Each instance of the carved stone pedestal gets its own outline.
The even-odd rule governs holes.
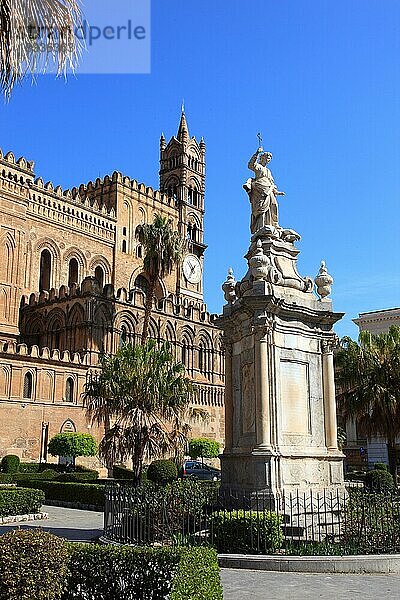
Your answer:
[[[296,264],[298,250],[292,243],[300,238],[294,231],[273,227],[264,227],[253,236],[247,257],[249,270],[241,282],[235,283],[232,273],[223,287],[227,301],[219,322],[224,331],[226,358],[226,442],[222,460],[222,486],[227,488],[251,492],[259,491],[275,499],[284,492],[343,488],[343,456],[337,446],[336,410],[333,364],[333,349],[336,342],[333,326],[343,315],[333,312],[331,300],[324,298],[320,300],[313,294],[314,282],[309,278],[303,278],[298,274]]]

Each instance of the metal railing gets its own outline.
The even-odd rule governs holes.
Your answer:
[[[114,482],[106,486],[104,525],[104,537],[113,542],[138,545],[183,545],[212,545],[222,552],[270,553],[278,551],[293,554],[351,554],[400,552],[400,496],[397,492],[369,493],[362,489],[355,489],[317,492],[309,491],[285,492],[275,499],[263,493],[246,494],[233,491],[219,491],[216,486],[205,486],[204,491],[193,495],[175,494],[161,488],[151,491],[147,488]]]

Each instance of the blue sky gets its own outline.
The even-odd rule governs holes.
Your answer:
[[[256,133],[261,130],[265,148],[274,153],[271,169],[279,188],[287,193],[280,203],[280,223],[301,233],[299,271],[314,276],[323,258],[335,280],[332,296],[335,310],[347,313],[336,329],[339,334],[357,336],[357,329],[351,321],[360,312],[400,305],[399,236],[400,158],[400,3],[396,0],[265,0],[253,4],[243,0],[197,2],[153,0],[151,41],[152,61],[150,75],[78,75],[65,81],[41,75],[33,87],[29,81],[15,91],[8,105],[0,105],[0,147],[36,161],[36,174],[67,188],[117,170],[157,188],[159,135],[163,130],[167,138],[176,132],[183,97],[191,134],[205,137],[207,153],[206,242],[205,296],[211,312],[220,312],[223,301],[220,286],[230,265],[239,279],[246,271],[244,256],[249,242],[249,204],[242,185],[250,174],[246,161],[257,147]]]

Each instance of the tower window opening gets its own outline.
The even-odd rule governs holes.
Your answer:
[[[73,402],[74,400],[74,380],[70,377],[68,377],[66,382],[65,397],[65,401],[68,402]]]
[[[101,266],[97,266],[95,269],[95,271],[94,275],[98,282],[101,290],[103,289],[104,285],[104,272]]]
[[[47,292],[50,288],[51,284],[51,256],[49,250],[45,249],[41,252],[40,261],[40,267],[39,290],[41,291],[46,290]]]
[[[69,286],[70,288],[72,284],[78,284],[78,269],[79,271],[78,263],[76,259],[77,258],[72,258],[69,262],[68,287]]]
[[[127,244],[126,240],[123,240],[122,243],[122,252],[125,253],[127,252]]]
[[[123,227],[123,236],[126,236],[127,234],[127,228],[125,227]]]
[[[27,372],[24,377],[24,381],[23,394],[24,399],[31,399],[32,397],[33,381],[32,374],[31,372]]]

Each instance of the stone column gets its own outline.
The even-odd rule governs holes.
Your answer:
[[[264,327],[259,335],[255,335],[255,392],[257,400],[256,410],[257,418],[257,446],[270,446],[271,442],[271,436],[270,429],[271,425],[270,404],[270,361],[269,334]]]
[[[233,400],[232,377],[232,347],[230,344],[226,344],[225,349],[225,451],[229,451],[232,449],[233,437]]]
[[[337,450],[337,431],[336,408],[335,388],[334,377],[333,344],[330,340],[322,343],[322,366],[323,382],[324,400],[325,422],[325,437],[328,450]]]

